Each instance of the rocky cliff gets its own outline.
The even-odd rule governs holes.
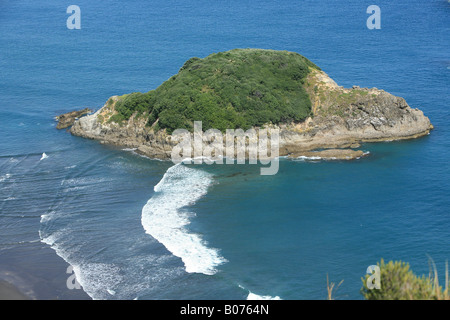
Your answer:
[[[403,98],[395,96],[385,91],[374,88],[361,88],[357,86],[350,88],[344,88],[339,86],[326,74],[322,71],[313,70],[308,76],[305,86],[310,97],[313,107],[313,116],[302,123],[283,126],[282,139],[283,154],[294,154],[316,149],[357,147],[358,143],[416,138],[428,134],[433,127],[429,119],[418,109],[411,109]]]

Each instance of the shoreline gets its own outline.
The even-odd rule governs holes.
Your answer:
[[[51,248],[40,241],[21,246],[17,246],[1,252],[0,259],[0,300],[13,300],[17,299],[38,300],[91,300],[91,298],[83,289],[77,290],[71,290],[67,287],[66,282],[70,274],[67,273],[68,263],[63,259]],[[28,257],[25,262],[22,257]]]
[[[32,299],[23,293],[15,286],[11,283],[6,281],[7,280],[0,279],[0,300],[32,300]]]
[[[327,157],[323,158],[334,158],[337,160],[355,160],[366,155],[359,149],[363,143],[395,142],[408,140],[412,140],[427,136],[436,128],[430,124],[429,128],[421,132],[403,136],[372,138],[356,138],[352,136],[334,141],[321,138],[314,138],[303,144],[292,144],[284,142],[280,144],[279,151],[279,156],[291,159],[303,156],[308,157],[315,153],[326,153]],[[132,148],[135,153],[153,160],[166,161],[171,161],[170,152],[161,152],[155,153],[153,148],[131,141],[127,143],[120,143],[117,139],[104,136],[100,138],[88,135],[74,135],[96,141],[101,144],[122,148]]]

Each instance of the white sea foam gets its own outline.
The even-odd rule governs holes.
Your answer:
[[[58,239],[59,238],[61,237],[64,232],[64,230],[61,230],[63,231],[53,233],[53,234],[46,236],[48,237],[43,237],[41,232],[39,232],[40,234],[41,241],[46,244],[50,246],[53,246]]]
[[[258,295],[254,293],[242,286],[243,285],[238,284],[239,288],[240,288],[249,292],[248,293],[247,300],[282,300],[279,296],[275,296],[275,297],[267,295]]]
[[[47,222],[53,219],[56,215],[54,211],[51,211],[51,212],[44,214],[41,215],[40,223],[42,223],[42,224]]]
[[[59,242],[64,242],[63,238],[67,236],[71,231],[64,229],[44,237],[40,230],[39,232],[41,240],[40,241],[50,246],[57,254],[59,256],[72,266],[76,279],[86,293],[93,299],[98,300],[111,298],[115,293],[117,289],[121,284],[123,278],[120,273],[120,268],[112,264],[78,262],[71,257],[73,253],[62,248],[65,245],[60,245]]]
[[[11,177],[11,174],[6,174],[2,176],[0,176],[0,182],[4,182],[5,181]]]
[[[44,152],[41,157],[40,160],[41,161],[49,157],[48,156],[45,152]]]
[[[120,275],[120,268],[112,264],[98,263],[82,263],[73,265],[73,271],[79,284],[82,286],[84,291],[92,298],[96,300],[108,299],[115,295],[123,280],[123,276]]]
[[[107,289],[107,292],[112,295],[115,295],[117,293],[115,291],[111,289]]]
[[[357,157],[357,159],[359,159],[366,156],[370,154],[370,151],[363,152],[363,154],[361,157]]]
[[[271,297],[273,296],[268,296],[258,295],[251,292],[249,292],[247,299],[248,300],[282,300],[279,296]]]
[[[190,222],[190,218],[196,214],[188,211],[183,207],[190,206],[207,193],[208,188],[213,182],[211,174],[197,169],[190,168],[182,164],[178,164],[169,168],[161,180],[154,188],[155,193],[143,208],[141,222],[146,232],[161,243],[173,254],[182,259],[185,266],[185,270],[190,273],[200,273],[211,275],[217,272],[216,267],[226,261],[219,253],[217,249],[209,248],[200,235],[189,232],[186,227]]]
[[[49,214],[45,214],[41,215],[40,223],[44,223],[50,221],[51,219],[51,215]]]
[[[304,161],[316,162],[318,161],[337,160],[337,158],[335,157],[328,157],[324,158],[317,156],[313,156],[307,157],[309,156],[300,156],[298,157],[293,160]],[[364,156],[368,155],[371,152],[364,152],[363,155]],[[352,159],[349,156],[345,158],[348,159]],[[363,156],[359,157],[356,158],[359,159]]]
[[[322,160],[322,158],[317,156],[313,156],[309,157],[305,156],[300,156],[296,158],[297,160],[306,161],[317,161]]]

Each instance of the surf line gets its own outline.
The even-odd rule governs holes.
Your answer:
[[[155,193],[149,200],[142,210],[141,223],[144,228],[145,232],[162,244],[174,255],[180,258],[184,264],[187,273],[202,273],[210,276],[217,272],[216,266],[228,261],[220,255],[218,249],[209,247],[199,234],[192,233],[187,228],[196,213],[188,209],[208,192],[208,188],[213,184],[213,175],[200,169],[188,167],[180,163],[169,168],[160,181],[154,188]]]

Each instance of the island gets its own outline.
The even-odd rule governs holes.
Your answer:
[[[365,154],[359,149],[360,143],[417,138],[428,134],[434,127],[420,109],[412,109],[404,99],[376,88],[344,87],[340,86],[310,60],[295,52],[258,49],[235,49],[230,51],[214,53],[202,59],[195,57],[186,61],[177,74],[168,79],[157,88],[145,93],[137,92],[109,98],[101,109],[94,113],[83,116],[73,122],[70,132],[74,135],[97,140],[103,143],[135,148],[138,153],[152,158],[170,159],[172,149],[175,143],[171,137],[174,130],[182,128],[192,131],[194,121],[202,121],[203,130],[214,128],[219,130],[260,128],[268,126],[279,128],[279,156],[322,158],[342,160],[359,158]]]

